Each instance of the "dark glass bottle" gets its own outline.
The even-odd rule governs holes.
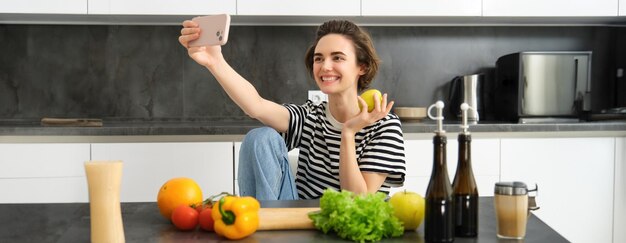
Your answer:
[[[448,175],[446,161],[446,136],[437,132],[433,139],[434,149],[434,161],[431,176],[426,194],[425,229],[425,238],[427,242],[454,242],[453,192]]]
[[[459,149],[457,170],[454,178],[453,185],[454,202],[455,208],[454,212],[455,218],[455,236],[460,237],[476,237],[478,233],[478,191],[471,165],[471,135],[462,133],[460,133],[458,137]]]

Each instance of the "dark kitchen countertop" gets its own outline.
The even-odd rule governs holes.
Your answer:
[[[89,203],[74,203],[72,204],[0,204],[0,242],[90,242],[90,226]],[[158,213],[158,209],[155,202],[145,203],[122,203],[122,215],[126,242],[226,242],[214,233],[198,230],[187,232],[179,231]],[[526,237],[524,241],[498,239],[496,235],[496,224],[492,197],[481,197],[479,205],[479,234],[477,238],[456,238],[455,242],[459,243],[468,242],[548,242],[555,243],[568,241],[538,218],[533,215],[529,218]],[[258,231],[251,236],[237,242],[348,242],[331,233],[327,235],[315,230],[284,230],[280,231]],[[300,200],[298,201],[261,201],[262,207],[315,207],[319,205],[319,200]],[[383,242],[423,242],[423,223],[417,231],[407,231],[402,237],[383,239]]]
[[[141,120],[103,119],[103,127],[45,127],[40,125],[38,120],[0,120],[0,136],[132,136],[175,135],[244,135],[251,129],[262,126],[260,122],[249,119],[223,120],[204,120],[200,119],[190,120],[171,119],[155,120]],[[523,124],[483,121],[470,126],[471,131],[476,133],[495,132],[563,132],[626,131],[626,119],[616,121],[561,123]],[[402,122],[404,133],[431,133],[437,128],[433,121],[427,120],[420,122]],[[460,131],[458,121],[445,121],[444,130],[452,133]]]

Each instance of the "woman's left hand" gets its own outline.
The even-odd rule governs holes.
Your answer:
[[[367,105],[366,101],[359,96],[357,96],[359,102],[363,108],[359,114],[345,122],[343,129],[344,132],[350,132],[353,134],[355,134],[363,128],[385,117],[391,110],[395,101],[387,102],[387,94],[384,94],[381,102],[374,102],[374,109],[370,112],[368,112]]]

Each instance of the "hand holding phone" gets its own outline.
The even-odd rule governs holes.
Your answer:
[[[190,47],[204,46],[219,45],[223,45],[227,43],[230,24],[230,16],[227,14],[219,14],[221,15],[202,16],[193,18],[192,21],[198,23],[201,30],[200,37],[197,39],[188,43]]]

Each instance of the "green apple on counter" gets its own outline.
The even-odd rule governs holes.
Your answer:
[[[393,195],[389,201],[394,210],[394,214],[404,225],[405,230],[413,230],[417,229],[422,222],[424,218],[425,212],[425,201],[423,197],[417,193],[405,190],[393,193]]]
[[[365,91],[359,96],[366,101],[368,108],[368,112],[370,112],[374,109],[375,103],[375,102],[379,102],[379,104],[382,100],[382,95],[380,91],[376,89],[370,89]],[[359,109],[362,109],[361,103],[359,101]]]

